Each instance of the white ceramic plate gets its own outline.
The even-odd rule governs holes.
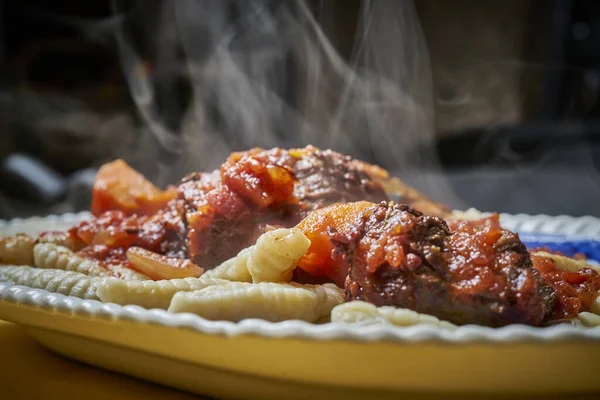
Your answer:
[[[297,321],[274,323],[250,319],[239,323],[208,321],[191,314],[170,314],[162,310],[148,310],[135,306],[122,306],[68,297],[39,290],[0,282],[0,318],[22,324],[42,344],[64,355],[95,365],[194,392],[228,398],[305,398],[312,396],[335,398],[396,398],[399,392],[467,392],[562,393],[600,390],[600,329],[569,326],[537,328],[516,325],[497,329],[469,325],[448,332],[428,325],[403,328],[387,326],[352,327],[333,324],[315,325]],[[515,215],[502,215],[503,226],[517,231],[567,235],[571,237],[600,238],[600,220],[590,217],[581,218]],[[42,230],[62,229],[90,215],[79,214],[0,223],[3,233],[13,234],[22,231],[33,234]]]

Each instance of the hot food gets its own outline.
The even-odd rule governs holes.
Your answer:
[[[35,283],[45,289],[61,287],[65,293],[125,304],[157,305],[173,312],[194,312],[206,318],[238,320],[253,317],[274,320],[297,318],[312,322],[329,316],[334,308],[345,302],[363,302],[378,307],[391,307],[433,316],[451,326],[469,324],[497,327],[511,324],[544,325],[575,320],[581,312],[595,311],[600,287],[600,275],[585,260],[567,272],[562,267],[570,258],[542,252],[530,253],[516,234],[501,227],[497,214],[474,220],[462,220],[446,207],[435,202],[376,167],[335,152],[310,146],[298,149],[256,149],[232,154],[217,171],[189,173],[177,186],[160,190],[121,160],[104,165],[98,173],[93,194],[92,217],[66,232],[47,232],[36,239],[23,235],[0,240],[0,279],[22,284]],[[47,284],[41,269],[54,272],[56,278],[86,281],[86,290]],[[220,313],[224,300],[240,307]]]

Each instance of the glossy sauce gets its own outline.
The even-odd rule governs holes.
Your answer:
[[[576,272],[565,271],[557,269],[553,261],[549,258],[533,254],[531,256],[534,267],[540,272],[542,279],[553,287],[559,296],[549,320],[555,320],[570,319],[574,317],[579,313],[589,310],[591,305],[600,292],[600,275],[595,271],[588,268],[584,268]]]

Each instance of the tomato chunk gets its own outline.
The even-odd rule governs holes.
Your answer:
[[[155,186],[138,172],[132,168],[124,160],[117,160],[101,166],[94,184],[91,210],[94,216],[98,216],[107,211],[121,211],[127,215],[145,215],[152,214],[165,206],[176,194],[176,189],[172,187],[164,191]]]
[[[249,200],[258,207],[265,208],[275,204],[290,203],[296,202],[293,196],[295,180],[292,172],[285,167],[271,162],[247,155],[242,156],[239,160],[234,153],[221,168],[221,174],[223,182],[232,190]]]
[[[297,266],[314,277],[325,277],[330,279],[343,288],[348,267],[347,263],[335,255],[335,247],[331,240],[331,235],[332,230],[342,233],[347,233],[356,226],[355,222],[367,208],[375,206],[375,204],[366,201],[335,204],[329,207],[313,211],[303,220],[297,226],[307,237],[312,242],[307,252],[299,262]]]

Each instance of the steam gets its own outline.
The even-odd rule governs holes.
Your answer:
[[[171,182],[192,170],[211,170],[220,165],[230,152],[255,147],[287,147],[311,144],[321,148],[329,148],[384,166],[397,175],[411,174],[411,181],[419,180],[419,170],[437,166],[433,152],[419,159],[411,153],[419,145],[434,143],[431,71],[427,49],[414,5],[411,1],[362,0],[353,49],[348,61],[340,55],[323,31],[323,27],[334,28],[337,20],[330,2],[321,1],[315,16],[304,0],[222,0],[139,1],[136,7],[125,13],[121,2],[114,0],[114,7],[119,15],[126,15],[126,23],[119,27],[116,38],[130,89],[140,115],[160,145],[161,183]],[[452,191],[441,181],[422,181],[421,187],[429,185],[446,202]]]

